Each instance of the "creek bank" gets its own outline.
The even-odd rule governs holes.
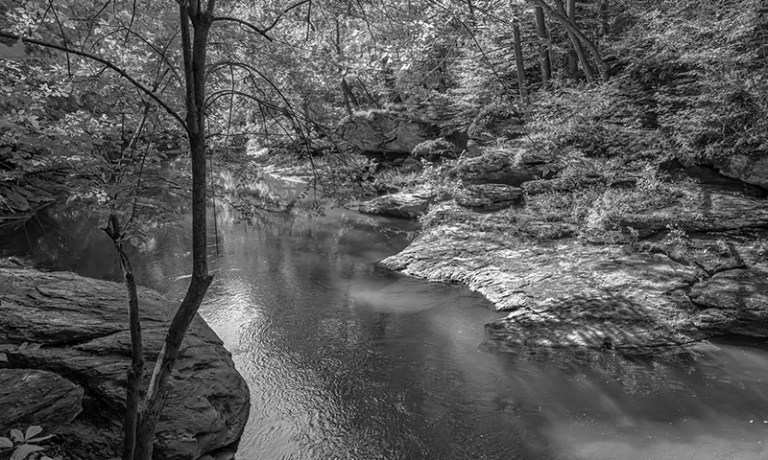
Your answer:
[[[0,392],[0,431],[5,432],[12,427],[40,424],[49,433],[59,434],[52,442],[62,442],[83,459],[100,459],[117,456],[125,394],[126,372],[130,363],[130,347],[124,289],[120,284],[86,278],[67,272],[46,273],[22,268],[8,268],[6,263],[0,273],[0,381],[9,383]],[[247,421],[250,406],[248,386],[235,368],[230,355],[214,332],[198,315],[191,325],[169,383],[170,393],[157,428],[156,452],[159,458],[193,460],[222,452],[237,444]],[[147,367],[151,371],[162,343],[166,328],[176,304],[148,289],[140,288],[139,292]],[[24,389],[22,393],[14,392],[13,388]],[[40,397],[30,397],[29,391]]]
[[[411,276],[441,282],[460,282],[488,298],[499,311],[510,311],[507,317],[487,325],[488,336],[498,349],[509,350],[553,348],[613,349],[628,353],[684,347],[721,335],[768,337],[768,209],[765,191],[708,171],[683,171],[651,186],[651,194],[636,185],[645,178],[548,177],[557,167],[520,160],[526,156],[518,152],[505,158],[494,152],[460,162],[456,169],[461,180],[453,201],[434,204],[422,220],[427,226],[420,236],[401,252],[382,261],[384,266]],[[484,208],[466,199],[478,186],[512,192],[502,207]],[[590,197],[580,222],[567,213],[550,214],[561,198],[575,191]],[[529,200],[543,200],[550,208],[525,207]],[[521,194],[523,203],[514,202]]]
[[[359,204],[360,212],[408,218],[421,218],[426,230],[407,248],[382,262],[384,266],[411,276],[442,282],[459,282],[484,295],[500,310],[511,312],[508,317],[488,325],[489,337],[505,349],[548,348],[616,349],[625,352],[687,346],[719,335],[736,334],[768,338],[768,265],[768,210],[762,167],[729,167],[666,165],[618,168],[609,161],[585,159],[569,160],[522,139],[525,132],[524,120],[513,110],[493,106],[479,114],[467,130],[463,148],[429,129],[415,130],[412,117],[378,112],[343,121],[348,142],[358,150],[419,157],[425,170],[432,167],[439,177],[421,176],[412,187],[398,187],[394,192]],[[390,142],[398,148],[382,148]]]
[[[768,264],[764,263],[721,272],[709,278],[697,265],[674,260],[664,253],[637,250],[625,245],[592,245],[572,237],[544,243],[535,243],[506,235],[475,230],[472,225],[460,223],[430,228],[402,252],[383,261],[384,266],[408,275],[435,281],[463,283],[486,297],[500,310],[512,312],[506,318],[487,325],[491,339],[505,342],[505,346],[615,348],[627,351],[688,344],[722,334],[737,334],[768,337]]]

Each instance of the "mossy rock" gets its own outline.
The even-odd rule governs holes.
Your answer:
[[[490,144],[494,143],[499,139],[513,140],[526,134],[523,127],[524,121],[520,113],[514,108],[509,106],[495,105],[491,105],[480,111],[473,121],[468,130],[468,134],[469,138],[476,141],[481,144]]]
[[[444,138],[438,138],[440,139],[431,140],[420,143],[413,149],[412,156],[418,159],[423,159],[427,161],[434,162],[446,159],[456,159],[460,151],[456,145]]]

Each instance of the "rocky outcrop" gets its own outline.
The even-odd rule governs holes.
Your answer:
[[[430,162],[434,162],[446,159],[452,159],[458,157],[462,149],[444,138],[438,138],[440,139],[431,140],[420,143],[413,149],[412,154],[414,158],[423,159]]]
[[[614,222],[619,226],[634,228],[647,233],[657,232],[671,226],[687,231],[704,232],[711,232],[763,227],[768,227],[768,208],[766,199],[758,196],[751,196],[740,191],[731,190],[709,184],[688,182],[678,184],[679,197],[667,206],[637,212],[609,213],[605,218]]]
[[[565,347],[610,348],[629,352],[660,347],[680,346],[725,333],[744,333],[747,323],[751,335],[768,336],[768,300],[763,271],[724,271],[710,278],[698,266],[674,260],[665,254],[638,250],[619,245],[588,245],[571,238],[547,243],[535,243],[496,233],[476,231],[471,224],[438,225],[428,230],[402,252],[383,261],[385,266],[412,276],[438,281],[461,282],[488,298],[500,310],[512,311],[508,318],[487,325],[490,338],[504,343],[507,348]]]
[[[534,156],[528,151],[524,149],[500,150],[488,152],[480,156],[464,160],[457,166],[456,173],[464,184],[503,184],[518,187],[525,183],[536,179],[547,178],[555,173],[555,168],[544,159]]]
[[[367,153],[381,154],[387,156],[409,155],[418,144],[437,138],[439,134],[437,126],[433,123],[428,121],[415,119],[403,113],[383,110],[373,110],[371,111],[358,113],[341,121],[337,133],[341,141],[339,146],[344,150],[355,150]]]
[[[46,432],[72,421],[82,410],[83,389],[79,386],[55,373],[45,371],[26,369],[6,369],[0,368],[0,433],[7,435],[11,428],[22,429],[35,425],[41,426]]]
[[[714,162],[714,165],[723,175],[741,180],[747,183],[759,186],[768,190],[768,158],[751,158],[745,155],[732,155]]]
[[[393,217],[414,219],[425,213],[429,205],[433,198],[433,194],[425,191],[413,191],[411,192],[400,192],[378,197],[362,203],[358,209],[360,213]]]
[[[71,394],[83,394],[84,411],[72,421],[57,428],[73,443],[115,451],[118,443],[125,393],[125,376],[130,360],[130,343],[127,325],[124,288],[118,284],[84,278],[71,273],[43,273],[32,270],[0,268],[0,344],[3,344],[5,360],[0,362],[0,368],[32,373],[40,371],[59,376],[51,379],[50,392],[56,387],[68,389]],[[159,458],[178,459],[196,459],[237,442],[247,421],[249,409],[249,391],[221,341],[202,319],[197,316],[191,325],[170,381],[170,394],[158,424],[156,448]],[[149,370],[160,349],[170,316],[176,305],[153,291],[140,289],[139,293],[146,355]],[[108,457],[107,452],[99,451],[98,459]],[[63,413],[73,414],[71,405]]]
[[[521,188],[502,184],[478,184],[474,185],[468,185],[458,189],[454,194],[454,199],[459,205],[470,208],[483,211],[493,211],[508,208],[521,199],[523,194]]]

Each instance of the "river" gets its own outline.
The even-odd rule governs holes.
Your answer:
[[[252,411],[238,453],[238,460],[413,459],[631,460],[650,459],[767,459],[768,447],[768,347],[764,341],[725,340],[693,354],[628,360],[610,353],[573,352],[502,354],[483,351],[484,323],[500,317],[483,298],[461,287],[432,284],[404,277],[377,266],[377,261],[404,248],[416,227],[410,223],[332,209],[320,217],[301,211],[282,213],[260,212],[244,223],[225,207],[218,207],[219,249],[211,238],[211,270],[217,275],[200,313],[224,341],[251,389]],[[119,269],[108,238],[99,230],[94,219],[64,214],[29,223],[26,230],[2,238],[0,254],[24,256],[49,269],[64,269],[99,278],[119,280]],[[183,294],[190,264],[189,216],[183,216],[179,228],[152,229],[141,251],[132,251],[139,281],[177,300]]]

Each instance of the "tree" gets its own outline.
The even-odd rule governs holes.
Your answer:
[[[528,105],[530,102],[525,74],[522,50],[520,29],[518,20],[514,18],[513,23],[514,49],[516,65],[516,70],[518,83],[521,99],[524,104]]]
[[[547,87],[552,76],[551,61],[549,50],[549,34],[546,27],[544,12],[541,7],[535,7],[535,17],[537,33],[540,41],[539,46],[539,57],[541,72],[542,83],[544,88]]]
[[[594,60],[600,76],[600,79],[604,81],[608,78],[607,66],[603,60],[597,47],[577,26],[568,16],[565,5],[559,0],[553,0],[554,8],[544,0],[527,0],[535,6],[540,7],[551,17],[561,24],[567,31],[582,67],[588,81],[594,81],[594,75],[592,72],[586,52],[584,48],[588,50]]]
[[[167,330],[162,348],[152,372],[147,392],[138,414],[138,383],[141,379],[143,364],[137,294],[130,263],[121,247],[127,235],[116,214],[112,212],[105,230],[112,239],[118,252],[128,292],[133,362],[130,369],[123,460],[148,460],[152,458],[154,437],[157,421],[168,394],[167,383],[188,328],[195,316],[213,278],[208,272],[207,259],[207,232],[206,211],[207,189],[206,154],[209,142],[206,127],[206,113],[212,101],[207,98],[209,35],[214,22],[234,22],[265,36],[265,31],[237,18],[215,16],[216,0],[200,1],[179,0],[177,10],[178,31],[183,72],[175,78],[183,86],[184,116],[153,87],[146,85],[141,77],[132,76],[120,62],[125,62],[123,53],[109,57],[109,49],[120,48],[125,52],[130,38],[138,35],[134,29],[137,18],[137,2],[114,16],[100,17],[106,6],[93,15],[78,9],[82,6],[67,4],[73,16],[76,9],[88,19],[85,26],[72,23],[68,18],[61,19],[53,2],[43,4],[34,12],[44,18],[39,22],[44,23],[50,9],[56,17],[49,23],[56,26],[54,34],[60,41],[23,37],[15,33],[0,30],[0,37],[65,53],[67,58],[67,69],[71,74],[74,58],[82,58],[112,71],[167,112],[183,129],[187,138],[191,158],[192,196],[192,276],[186,293]],[[140,40],[159,55],[167,69],[163,76],[173,74],[173,58],[157,47],[150,38],[139,36]],[[97,39],[90,38],[102,27],[110,28],[109,32]],[[143,120],[129,145],[130,150],[143,127]],[[115,37],[115,30],[125,37],[123,42]],[[94,49],[98,46],[99,52],[86,50],[87,43]],[[143,2],[138,7],[148,7]]]
[[[568,72],[571,77],[575,77],[578,71],[578,57],[577,44],[578,40],[571,37],[572,45],[573,46],[568,53]],[[576,0],[567,0],[566,7],[566,14],[569,21],[575,24],[576,20]],[[585,68],[585,75],[589,70]]]

